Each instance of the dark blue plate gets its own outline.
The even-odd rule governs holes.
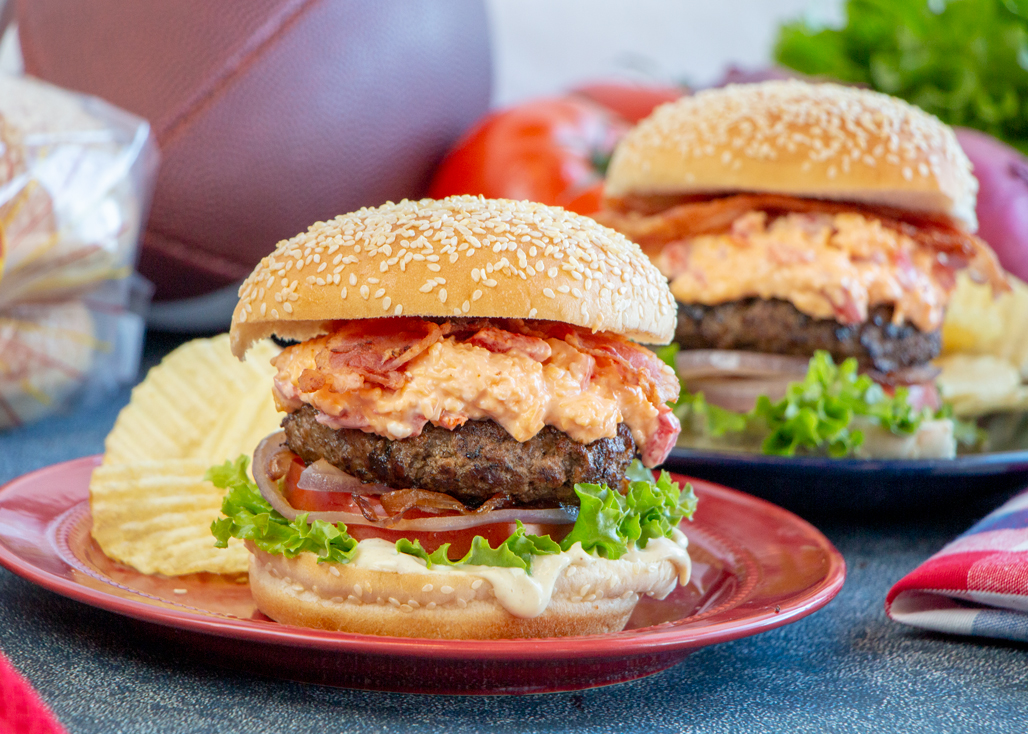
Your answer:
[[[782,457],[757,454],[674,448],[664,466],[668,469],[736,488],[769,500],[807,517],[838,515],[856,516],[961,513],[972,517],[987,512],[1012,493],[1028,485],[1028,449],[964,455],[951,460],[891,460],[833,459],[821,457]]]

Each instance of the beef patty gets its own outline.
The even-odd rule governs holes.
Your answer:
[[[924,364],[938,356],[941,348],[941,332],[923,333],[910,324],[896,325],[892,323],[893,310],[892,306],[877,306],[870,310],[866,323],[845,325],[831,319],[817,319],[802,313],[787,301],[751,298],[712,306],[679,303],[678,318],[675,340],[685,349],[733,349],[810,357],[817,350],[827,350],[837,362],[850,357],[857,358],[862,367],[875,369],[884,373]]]
[[[427,424],[418,436],[395,441],[356,429],[331,429],[316,421],[317,409],[307,405],[282,420],[287,446],[309,464],[320,458],[368,483],[380,483],[397,488],[417,488],[446,493],[474,506],[501,492],[524,504],[578,503],[573,487],[578,482],[604,484],[618,488],[636,451],[636,445],[626,424],[619,424],[616,437],[600,439],[584,446],[553,427],[546,426],[535,436],[522,444],[493,421],[470,421],[452,431]]]

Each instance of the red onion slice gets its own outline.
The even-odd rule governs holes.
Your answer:
[[[332,465],[323,459],[320,459],[304,469],[297,483],[300,489],[323,492],[348,492],[352,494],[382,494],[394,489],[384,484],[366,483]]]
[[[743,377],[787,375],[794,379],[801,379],[806,375],[810,358],[794,356],[731,350],[682,350],[675,355],[675,366],[680,379],[687,382],[696,378],[716,376],[720,377],[737,376]]]
[[[387,527],[391,530],[434,532],[456,531],[489,524],[519,520],[526,524],[573,524],[577,517],[578,507],[559,507],[542,509],[529,509],[511,508],[446,517],[436,517],[402,520],[387,526],[381,523],[370,522],[360,514],[337,512],[307,512],[308,521],[321,520],[334,524],[342,522],[347,525],[373,525]],[[288,504],[283,497],[276,482],[267,477],[267,468],[270,461],[276,454],[284,449],[285,433],[280,431],[265,438],[254,451],[253,476],[262,495],[274,509],[291,521],[302,513]]]

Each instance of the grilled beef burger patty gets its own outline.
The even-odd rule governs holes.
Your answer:
[[[938,356],[941,348],[940,330],[924,333],[909,323],[893,324],[893,307],[885,305],[870,308],[867,321],[854,324],[842,324],[832,319],[817,319],[801,312],[788,301],[773,299],[749,298],[713,306],[679,303],[678,320],[675,339],[684,349],[729,349],[801,356],[808,356],[818,349],[828,351],[837,362],[855,356],[862,367],[888,373],[924,364]]]
[[[576,502],[575,483],[620,485],[626,469],[637,451],[628,426],[619,423],[617,436],[582,445],[549,425],[526,442],[519,442],[493,421],[470,421],[452,431],[428,424],[418,436],[394,441],[356,429],[333,430],[316,421],[317,410],[307,405],[282,420],[288,447],[309,465],[321,458],[364,481],[402,488],[418,488],[447,494],[474,506],[497,494],[507,495],[519,504],[550,504]]]

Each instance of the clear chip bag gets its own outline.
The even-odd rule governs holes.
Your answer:
[[[97,399],[136,377],[144,332],[145,314],[152,288],[133,271],[159,160],[148,123],[97,98],[70,92],[29,77],[0,75],[0,429],[47,416],[79,399]]]

